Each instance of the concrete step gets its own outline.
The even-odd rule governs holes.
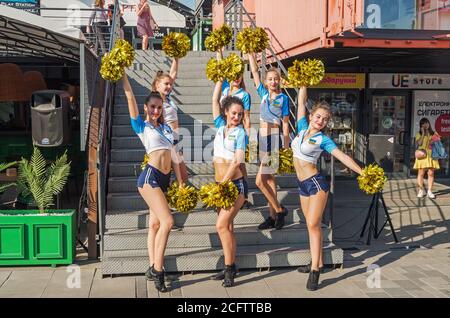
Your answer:
[[[256,225],[235,225],[234,230],[237,246],[256,245],[286,244],[287,247],[291,244],[308,243],[308,232],[305,224],[297,224],[288,224],[280,230],[271,229],[269,230],[259,230]],[[221,242],[215,226],[198,226],[196,227],[185,227],[178,231],[171,232],[168,239],[167,248],[183,248],[202,247],[213,248],[221,247]],[[116,230],[107,230],[103,238],[105,251],[111,250],[115,251],[119,250],[142,249],[146,249],[147,245],[148,229],[118,229]],[[324,242],[331,242],[332,238],[331,231],[324,225],[322,229]]]
[[[179,127],[183,127],[184,125],[188,125],[196,123],[203,124],[213,124],[214,120],[213,116],[210,111],[209,113],[204,113],[192,115],[193,114],[178,112]],[[113,125],[130,125],[130,117],[127,113],[123,115],[113,115]],[[253,112],[250,116],[250,120],[253,125],[259,123],[259,114],[253,114]]]
[[[195,144],[194,144],[193,148],[188,148],[184,147],[183,158],[186,163],[201,162],[212,162],[213,154],[213,144],[208,145],[208,147],[204,148],[197,148]],[[138,163],[142,161],[144,157],[145,151],[142,147],[138,149],[111,149],[111,162],[134,162]]]
[[[212,116],[212,111],[211,102],[207,103],[202,103],[198,104],[196,103],[189,104],[189,103],[178,105],[178,113],[181,114],[185,113],[186,114],[191,114],[195,118],[197,114],[209,114],[209,116]],[[116,115],[129,115],[129,110],[127,104],[115,104],[113,114]],[[251,114],[257,114],[259,123],[260,103],[252,103],[251,108]],[[142,105],[139,105],[140,114],[143,115],[144,113]]]
[[[140,162],[110,162],[109,177],[115,177],[138,176],[141,171],[140,168]],[[207,175],[214,175],[214,168],[212,163],[187,163],[188,171],[190,175],[198,174]],[[247,174],[254,175],[259,171],[259,165],[257,164],[246,163]],[[114,143],[114,137],[113,140]]]
[[[207,140],[208,136],[200,136],[199,138],[195,136],[190,136],[181,135],[180,138],[179,149],[185,151],[188,149],[192,150],[195,149],[203,149],[213,142],[214,135],[210,134],[209,137],[210,140]],[[142,147],[142,143],[139,138],[135,135],[134,137],[112,137],[112,149],[134,149]]]
[[[127,192],[131,188],[136,186],[136,177],[110,177],[108,180],[108,187],[109,193],[114,193]],[[214,175],[195,175],[189,177],[188,183],[192,185],[198,189],[203,185],[209,183],[215,182]],[[296,175],[280,175],[282,176],[277,176],[276,180],[278,188],[286,188],[291,186],[296,183]],[[250,190],[258,189],[255,183],[256,177],[255,175],[248,175],[248,185]],[[175,179],[174,175],[172,173],[172,178]]]
[[[216,133],[216,129],[212,123],[205,123],[195,122],[195,124],[184,124],[180,129],[180,134],[187,134],[193,136],[202,136],[203,139],[208,140],[213,139]],[[112,137],[126,137],[137,136],[132,129],[130,123],[125,125],[112,125]],[[253,123],[251,126],[252,130],[257,132],[259,128],[259,123]]]
[[[253,246],[237,246],[236,263],[240,269],[249,269],[270,268],[300,266],[309,264],[311,259],[308,244],[294,244],[284,245],[277,245],[263,246],[259,245]],[[224,266],[223,251],[219,248],[193,248],[177,249],[167,248],[165,255],[165,261],[164,265],[167,272],[186,272],[209,271],[221,270]],[[129,250],[127,251],[116,251],[104,252],[102,260],[102,275],[125,274],[144,274],[149,267],[148,250]],[[343,251],[331,243],[324,245],[323,254],[324,263],[328,265],[333,264],[343,264]]]
[[[143,229],[148,227],[149,215],[149,210],[132,211],[121,210],[119,211],[108,211],[105,220],[105,229]],[[217,214],[215,210],[196,209],[188,213],[173,212],[174,223],[177,227],[204,226],[215,226],[217,219]],[[262,223],[269,215],[269,209],[266,205],[265,207],[259,207],[245,208],[241,209],[234,220],[234,225],[252,225]],[[286,224],[290,224],[302,222],[304,224],[305,220],[300,208],[297,206],[286,206],[289,212],[285,218]]]

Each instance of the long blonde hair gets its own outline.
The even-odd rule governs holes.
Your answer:
[[[280,82],[277,89],[280,90],[281,90],[281,73],[279,69],[274,67],[272,67],[268,69],[265,75],[265,80],[266,82],[269,73],[276,73],[278,76],[280,80]],[[264,82],[264,86],[268,89],[267,85]]]

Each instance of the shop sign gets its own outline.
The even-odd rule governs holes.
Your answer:
[[[369,87],[375,89],[450,89],[450,74],[412,74],[390,73],[376,73],[369,75]]]
[[[317,88],[338,89],[365,89],[365,73],[326,73],[322,81],[317,85],[310,87],[313,88]]]
[[[413,127],[413,137],[420,131],[419,123],[422,118],[427,118],[430,122],[433,130],[444,137],[450,137],[450,91],[414,91],[414,104]]]
[[[0,0],[0,5],[6,5],[16,9],[21,9],[25,11],[39,15],[40,1],[41,0]]]

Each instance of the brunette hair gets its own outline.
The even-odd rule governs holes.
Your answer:
[[[162,103],[163,99],[160,93],[156,91],[152,91],[146,98],[145,100],[145,104],[148,108],[149,103],[151,99],[157,99],[161,101]],[[164,117],[162,112],[161,114],[157,121],[159,124],[163,124],[164,122]]]
[[[225,111],[228,111],[233,104],[237,104],[241,106],[244,110],[244,106],[243,103],[241,99],[235,96],[228,96],[224,98],[221,105],[221,116],[226,120]],[[240,125],[242,123],[242,119],[241,118],[241,122]]]
[[[421,129],[420,128],[421,128],[423,124],[428,123],[429,126],[428,131],[431,136],[434,135],[434,131],[432,130],[430,121],[426,118],[425,117],[421,119],[419,123],[419,131],[420,135],[422,135]]]

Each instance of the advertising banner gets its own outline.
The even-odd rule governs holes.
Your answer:
[[[39,15],[40,1],[41,0],[0,0],[0,5],[5,5],[9,6],[13,8],[19,9]]]
[[[450,89],[450,74],[413,74],[391,73],[374,73],[369,75],[369,87],[373,89]]]
[[[426,118],[430,121],[432,129],[445,138],[450,138],[450,91],[414,91],[413,125],[412,130],[412,138],[420,131],[419,123],[422,118]]]

